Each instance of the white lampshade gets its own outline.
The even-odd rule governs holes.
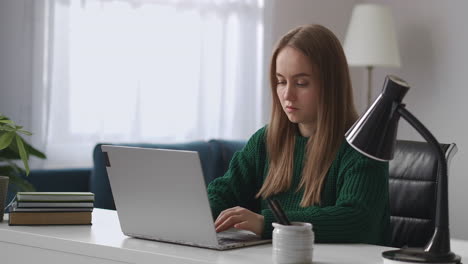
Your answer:
[[[387,66],[400,67],[400,57],[393,20],[389,8],[381,5],[373,4],[359,4],[354,8],[345,40],[344,47],[345,52],[349,65],[354,66]]]

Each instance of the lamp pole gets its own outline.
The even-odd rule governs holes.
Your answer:
[[[398,106],[398,112],[412,127],[416,129],[419,133],[429,144],[437,154],[438,160],[438,168],[436,198],[435,230],[432,237],[425,247],[425,252],[442,253],[450,254],[450,243],[448,201],[448,184],[447,161],[445,157],[438,141],[427,128],[402,105]]]
[[[370,107],[372,98],[372,74],[373,66],[369,65],[367,67],[366,65],[367,71],[367,82],[368,80],[367,89],[367,107]]]

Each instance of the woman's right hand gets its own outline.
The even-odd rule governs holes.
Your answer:
[[[222,211],[216,220],[215,223],[216,232],[221,232],[234,227],[234,228],[246,230],[250,231],[260,236],[262,234],[264,225],[264,216],[260,214],[257,214],[245,208],[237,206],[237,207],[230,208]]]

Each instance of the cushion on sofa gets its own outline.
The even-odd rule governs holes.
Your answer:
[[[208,178],[207,183],[211,182],[215,178],[223,175],[227,171],[230,162],[235,152],[242,149],[246,143],[245,141],[218,140],[210,140],[208,143],[211,145],[217,145],[211,149],[214,151],[218,151],[213,155],[220,157],[220,161],[218,158],[218,163],[216,163],[215,170],[212,177]]]

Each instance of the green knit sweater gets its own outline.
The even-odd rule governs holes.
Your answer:
[[[322,190],[320,206],[301,207],[300,203],[304,190],[296,191],[300,181],[306,144],[309,139],[298,134],[295,141],[293,182],[290,189],[273,197],[279,201],[288,217],[292,221],[312,222],[316,242],[329,243],[343,243],[347,242],[386,245],[389,238],[389,225],[390,221],[388,195],[388,163],[373,160],[366,157],[355,150],[344,140],[329,170]],[[215,218],[224,210],[236,206],[241,206],[264,216],[264,229],[262,237],[271,239],[272,233],[272,223],[275,219],[265,200],[255,198],[268,172],[268,165],[266,149],[266,126],[252,136],[242,150],[235,153],[230,163],[229,168],[225,175],[214,180],[208,185],[208,195],[213,214]]]

